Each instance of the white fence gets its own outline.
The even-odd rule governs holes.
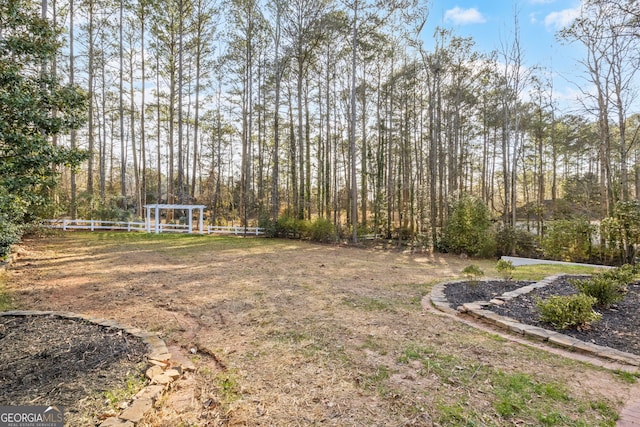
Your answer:
[[[79,219],[75,220],[69,219],[62,219],[58,220],[44,220],[44,226],[48,228],[67,230],[88,230],[92,231],[101,230],[123,230],[131,232],[132,231],[146,231],[146,224],[142,222],[106,221],[98,220],[87,220]]]
[[[92,231],[103,230],[116,230],[132,232],[134,231],[147,232],[147,230],[155,231],[155,226],[147,227],[146,222],[129,221],[131,222],[116,221],[88,220],[80,219],[61,219],[57,220],[44,220],[44,226],[48,228],[65,230],[88,230]],[[229,226],[206,226],[202,233],[198,230],[196,233],[205,234],[223,234],[246,235],[265,235],[265,229],[257,227]],[[189,233],[189,228],[187,224],[165,224],[161,223],[158,230],[162,233]]]

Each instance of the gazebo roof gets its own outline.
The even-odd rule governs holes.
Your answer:
[[[178,204],[147,204],[149,205],[144,205],[145,208],[149,208],[170,209],[201,209],[206,208],[206,205],[198,205]]]

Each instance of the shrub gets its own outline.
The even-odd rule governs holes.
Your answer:
[[[585,261],[590,259],[592,247],[592,236],[595,229],[585,218],[570,220],[557,220],[548,224],[544,237],[541,243],[543,253],[545,257],[552,259],[563,261]]]
[[[640,239],[640,201],[636,200],[632,200],[624,202],[620,201],[614,206],[614,217],[619,227],[619,234],[617,237],[617,242],[622,252],[623,262],[631,262],[635,259],[636,253],[635,245]]]
[[[309,225],[309,231],[311,240],[321,242],[328,242],[335,241],[336,237],[335,227],[332,222],[328,219],[319,217]]]
[[[441,241],[439,246],[446,251],[457,254],[464,253],[472,256],[480,254],[484,256],[494,254],[488,254],[491,250],[495,251],[495,239],[491,227],[491,220],[489,210],[485,204],[479,199],[466,195],[464,195],[451,206],[451,212],[444,228]]]
[[[515,255],[528,257],[532,257],[536,255],[536,237],[531,233],[523,229],[509,225],[505,225],[498,228],[495,239],[496,241],[496,253],[498,256],[509,255]]]
[[[259,228],[264,228],[266,237],[276,237],[277,228],[277,224],[271,218],[268,213],[264,213],[259,216],[258,223]]]
[[[285,237],[298,238],[302,237],[303,225],[303,221],[287,215],[283,215],[278,218],[276,224],[276,235],[280,237]]]
[[[595,297],[583,294],[573,294],[575,295],[552,296],[547,299],[538,301],[537,306],[540,316],[541,321],[552,324],[555,328],[562,329],[566,329],[573,326],[585,326],[600,319],[601,315],[597,313],[593,310],[593,306],[597,301]]]
[[[627,290],[627,285],[634,279],[634,268],[628,264],[619,268],[612,269],[595,275],[588,279],[582,280],[575,280],[571,282],[580,292],[593,297],[597,300],[596,304],[603,307],[607,307],[621,300],[624,296]]]
[[[477,281],[478,278],[483,276],[484,272],[482,271],[478,265],[472,264],[463,269],[462,272],[465,276],[466,277],[470,279],[474,282]]]
[[[27,212],[27,205],[22,199],[9,193],[4,187],[0,186],[0,260],[4,259],[11,251],[11,246],[19,242],[22,236]]]
[[[7,220],[0,214],[0,260],[4,259],[11,251],[11,246],[14,244],[19,242],[22,235],[22,230],[21,226],[12,222]]]
[[[502,259],[497,262],[496,269],[499,274],[506,280],[511,280],[513,277],[513,273],[515,269],[515,268],[512,262],[510,261],[504,260]]]
[[[614,279],[605,277],[599,275],[586,280],[573,281],[573,283],[580,292],[592,297],[596,300],[596,304],[602,307],[607,307],[621,300],[624,296],[624,285]]]
[[[613,268],[600,273],[601,276],[613,279],[625,285],[629,284],[634,280],[636,273],[635,267],[629,264],[626,264],[617,268]]]

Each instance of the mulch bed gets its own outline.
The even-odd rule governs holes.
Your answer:
[[[106,327],[84,321],[49,315],[31,316],[0,316],[0,402],[3,406],[26,405],[56,405],[64,407],[66,423],[70,425],[95,425],[95,420],[89,423],[85,417],[96,417],[109,408],[102,392],[126,388],[126,375],[141,375],[146,357],[147,347],[140,339],[129,335],[119,329]],[[78,420],[73,415],[81,416]]]
[[[559,332],[584,341],[630,353],[640,355],[640,282],[628,286],[628,292],[623,300],[607,309],[595,308],[602,315],[602,319],[594,323],[587,329],[570,328]],[[542,288],[537,289],[527,294],[519,296],[501,305],[492,304],[485,308],[503,316],[508,317],[523,323],[540,327],[551,330],[555,330],[552,325],[540,321],[536,305],[537,299],[545,299],[553,295],[567,295],[577,293],[576,289],[568,282],[570,278],[565,276]],[[488,301],[494,297],[528,284],[525,282],[511,282],[498,280],[490,282],[481,282],[474,284],[467,282],[449,284],[445,289],[445,294],[450,304],[455,307],[468,302],[481,301]]]

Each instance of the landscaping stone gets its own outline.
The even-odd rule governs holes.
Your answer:
[[[98,426],[103,427],[135,427],[135,424],[132,422],[127,420],[123,420],[117,417],[111,417],[106,419]]]
[[[145,415],[145,413],[151,409],[153,405],[152,399],[143,398],[135,399],[130,407],[123,411],[119,418],[136,423],[138,423]]]

